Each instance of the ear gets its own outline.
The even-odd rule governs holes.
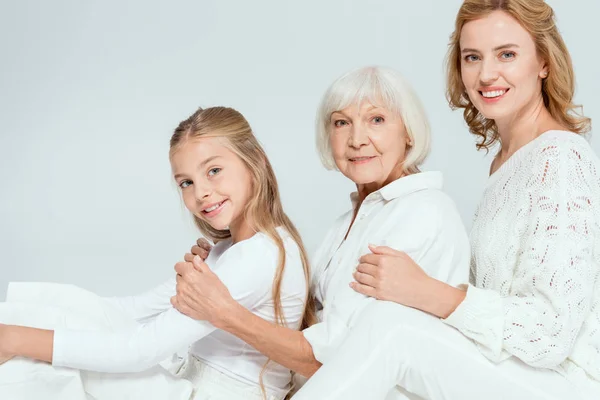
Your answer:
[[[540,78],[543,79],[547,78],[549,73],[548,67],[549,66],[545,65],[544,66],[540,72],[539,75]]]

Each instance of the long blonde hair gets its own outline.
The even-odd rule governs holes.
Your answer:
[[[252,194],[244,212],[244,217],[251,222],[253,230],[265,234],[277,245],[279,252],[278,266],[273,280],[272,295],[274,306],[275,323],[282,326],[287,326],[281,303],[281,285],[285,267],[286,255],[283,240],[277,231],[277,227],[283,227],[292,237],[299,249],[307,287],[307,296],[301,324],[297,329],[304,329],[316,322],[314,301],[310,291],[310,269],[307,254],[299,233],[294,225],[284,212],[274,171],[263,149],[254,135],[249,124],[242,114],[232,108],[220,107],[199,109],[176,128],[170,142],[170,155],[176,152],[178,148],[188,141],[204,137],[217,137],[225,139],[226,145],[244,162],[252,177]],[[194,216],[195,223],[203,235],[213,241],[223,240],[231,236],[230,230],[217,230],[205,221]],[[263,394],[265,393],[262,378],[266,365],[260,377]]]
[[[455,29],[450,38],[449,48],[446,60],[447,74],[447,99],[452,109],[464,108],[463,115],[471,133],[481,138],[476,148],[489,150],[499,139],[497,128],[495,121],[487,119],[477,110],[469,98],[462,81],[460,39],[462,29],[465,23],[485,17],[494,11],[503,11],[518,21],[533,38],[539,55],[545,61],[548,68],[548,76],[542,81],[542,95],[544,104],[554,119],[573,132],[583,134],[590,130],[591,120],[576,111],[582,108],[572,103],[576,84],[570,55],[562,37],[557,28],[553,9],[543,0],[465,0],[459,10],[455,22]]]

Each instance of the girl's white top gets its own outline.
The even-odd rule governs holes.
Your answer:
[[[370,253],[368,244],[383,245],[405,252],[415,260],[431,277],[455,285],[468,282],[470,251],[468,236],[454,203],[442,190],[442,174],[438,172],[424,172],[403,177],[368,195],[361,204],[351,228],[348,232],[357,202],[356,193],[352,195],[353,209],[343,215],[336,221],[323,242],[315,258],[313,288],[317,300],[322,307],[320,322],[303,331],[305,337],[311,345],[316,359],[323,363],[333,354],[365,305],[374,299],[355,292],[348,284],[354,280],[352,275],[362,255]]]
[[[445,321],[475,341],[488,358],[497,362],[513,355],[532,366],[554,369],[566,374],[588,375],[600,381],[600,162],[584,137],[566,131],[548,131],[514,153],[489,179],[475,218],[471,236],[472,252],[472,276],[466,299]]]
[[[267,358],[249,345],[231,334],[217,329],[208,322],[194,320],[178,312],[170,303],[170,297],[176,294],[176,280],[172,279],[162,285],[142,295],[107,299],[140,322],[135,330],[110,332],[100,331],[82,331],[57,329],[54,334],[53,365],[94,371],[119,373],[143,371],[167,359],[174,353],[191,345],[188,351],[207,364],[230,376],[246,382],[258,384],[261,371],[267,362]],[[231,239],[220,242],[213,248],[206,262],[227,287],[234,299],[257,315],[274,323],[274,310],[272,296],[273,279],[278,265],[278,248],[269,237],[260,232],[248,239],[232,244]],[[296,330],[300,327],[307,288],[299,250],[297,245],[286,231],[280,228],[278,232],[284,240],[286,263],[281,289],[281,303],[287,326]],[[291,378],[290,371],[271,360],[263,377],[264,384],[268,392],[279,395],[288,391]]]

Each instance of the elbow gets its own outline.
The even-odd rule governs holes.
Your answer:
[[[565,341],[556,340],[543,348],[522,354],[519,358],[527,364],[533,367],[539,368],[550,369],[556,368],[561,364],[571,355],[572,349],[572,345],[571,345]]]

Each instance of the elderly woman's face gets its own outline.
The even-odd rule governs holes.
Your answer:
[[[367,185],[372,184],[381,187],[402,176],[402,164],[405,159],[407,144],[409,139],[403,122],[400,116],[386,109],[366,102],[360,105],[354,105],[332,113],[330,120],[330,140],[333,156],[338,169],[347,177],[358,185]]]

